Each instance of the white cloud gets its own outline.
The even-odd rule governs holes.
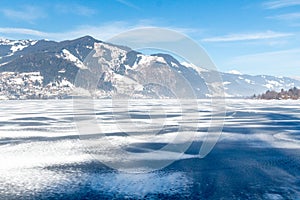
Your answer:
[[[300,73],[300,61],[299,57],[300,53],[300,49],[299,48],[295,49],[291,49],[279,51],[267,52],[256,54],[245,55],[236,57],[230,60],[227,64],[229,66],[238,66],[239,70],[241,70],[246,73],[255,74],[269,74],[278,75],[287,74],[294,75]]]
[[[55,5],[55,10],[58,12],[63,13],[65,14],[70,13],[83,16],[90,16],[95,14],[98,12],[95,9],[81,5],[77,4],[59,4]]]
[[[1,28],[0,26],[0,34],[4,35],[9,34],[13,34],[22,35],[31,36],[44,37],[48,35],[47,33],[36,30],[23,28],[13,28],[9,27]]]
[[[282,20],[299,20],[300,18],[300,12],[296,12],[298,13],[291,13],[279,15],[273,16],[268,17],[268,18]]]
[[[134,26],[129,25],[123,22],[113,22],[111,23],[98,26],[88,26],[90,25],[79,26],[76,28],[72,30],[63,32],[45,32],[37,30],[24,28],[4,27],[0,27],[0,33],[3,37],[7,36],[13,39],[26,38],[28,37],[32,39],[48,39],[55,40],[59,41],[68,39],[72,39],[84,36],[85,35],[89,35],[98,39],[105,40],[117,34],[136,27]]]
[[[151,21],[143,20],[134,24],[130,24],[122,21],[117,21],[104,24],[97,26],[93,26],[87,25],[79,26],[72,30],[63,32],[45,32],[37,30],[24,28],[4,27],[0,27],[0,36],[9,38],[14,39],[26,38],[35,39],[47,39],[59,41],[68,39],[72,39],[84,36],[85,35],[89,35],[95,38],[102,40],[106,40],[123,32],[139,28],[152,27],[146,24],[151,24]],[[185,34],[189,33],[194,32],[194,30],[177,27],[169,27],[169,29]],[[143,31],[140,34],[144,33],[146,38],[153,40],[155,40],[155,34]],[[164,38],[169,40],[173,38],[171,38]]]
[[[298,12],[294,12],[296,13],[290,13],[279,15],[271,16],[267,17],[270,19],[274,19],[282,21],[288,25],[291,26],[300,26],[300,13]]]
[[[72,39],[86,35],[89,35],[95,37],[95,38],[104,40],[111,37],[112,36],[125,30],[123,27],[119,26],[113,26],[105,25],[103,26],[96,27],[90,26],[81,26],[73,30],[64,32],[45,32],[37,30],[24,28],[2,27],[0,27],[0,35],[2,35],[2,37],[8,37],[12,39],[26,38],[35,39],[47,39],[61,41],[61,40]]]
[[[231,34],[222,36],[206,38],[202,39],[203,42],[231,42],[240,41],[259,40],[270,39],[287,37],[295,35],[291,33],[285,33],[270,31],[266,31],[264,32],[251,33],[237,34]]]
[[[300,0],[274,0],[272,1],[268,1],[263,3],[263,7],[267,9],[277,9],[287,7],[300,5]]]
[[[126,0],[118,0],[116,1],[122,4],[131,8],[133,8],[137,10],[141,10],[140,7],[139,7],[132,3]]]
[[[6,17],[14,20],[21,21],[25,21],[31,23],[35,20],[38,19],[42,18],[46,16],[44,12],[43,12],[41,8],[33,6],[30,6],[26,5],[28,6],[23,6],[22,9],[15,10],[13,9],[0,9],[0,12]]]

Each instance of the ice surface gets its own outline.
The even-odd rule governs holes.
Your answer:
[[[299,134],[300,126],[300,112],[299,101],[227,100],[227,112],[224,124],[223,132],[219,141],[211,153],[204,159],[197,158],[199,147],[207,134],[207,127],[211,126],[211,113],[210,100],[198,100],[199,108],[189,107],[181,107],[176,100],[140,100],[130,102],[128,107],[123,107],[119,104],[114,104],[109,100],[95,100],[95,115],[101,129],[112,144],[119,144],[123,149],[137,153],[136,159],[141,159],[138,152],[149,152],[160,149],[166,143],[172,143],[180,145],[191,140],[195,141],[187,151],[175,162],[164,169],[144,174],[131,174],[118,172],[105,166],[97,161],[91,150],[80,139],[73,118],[74,114],[71,100],[48,101],[0,101],[1,112],[0,119],[0,196],[5,199],[14,199],[18,198],[37,199],[57,198],[61,195],[71,199],[75,196],[79,198],[159,198],[232,199],[296,199],[300,197],[300,138]],[[176,152],[169,152],[161,150],[161,156],[152,158],[161,161],[171,158]],[[114,155],[107,158],[118,160],[120,155]],[[177,132],[180,126],[186,128],[181,132]],[[188,114],[197,111],[197,117]],[[182,134],[180,138],[173,140],[178,134]],[[188,129],[197,130],[196,134]],[[107,149],[108,153],[114,149]],[[128,133],[125,137],[122,132]]]

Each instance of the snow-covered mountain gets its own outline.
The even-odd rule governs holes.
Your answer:
[[[295,87],[299,87],[300,85],[300,81],[292,78],[262,75],[255,75],[257,76],[238,74],[226,73],[222,73],[224,88],[228,97],[242,97],[249,96],[255,94],[259,94],[263,93],[268,90],[272,90],[279,91],[282,89],[286,90]]]
[[[43,40],[36,41],[34,40],[15,40],[0,39],[0,98],[35,98],[64,97],[71,94],[74,87],[76,76],[79,70],[96,75],[97,85],[96,95],[101,98],[109,97],[113,95],[126,96],[132,96],[145,98],[162,98],[187,97],[191,94],[184,86],[188,85],[198,98],[209,97],[209,91],[203,77],[208,76],[209,71],[197,67],[192,64],[184,62],[181,63],[169,54],[161,54],[145,55],[138,52],[134,51],[127,47],[106,43],[87,36],[78,39],[59,42]],[[224,85],[226,96],[231,97],[243,97],[265,92],[267,90],[280,90],[281,88],[288,89],[295,86],[300,86],[300,81],[295,79],[284,77],[243,75],[235,72],[229,73],[221,73]],[[91,56],[88,62],[84,62],[87,56]],[[90,84],[88,80],[83,80],[86,84]],[[31,96],[27,95],[26,92],[30,91]],[[97,65],[92,65],[94,59]]]
[[[37,42],[37,40],[15,40],[1,39],[0,37],[0,56],[3,57],[7,57],[12,56],[15,52],[20,51],[29,46],[35,45]]]

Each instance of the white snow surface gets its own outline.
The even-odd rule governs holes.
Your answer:
[[[186,175],[184,171],[154,172],[143,174],[134,174],[111,172],[99,172],[80,170],[69,166],[83,165],[90,162],[95,161],[95,156],[87,151],[87,145],[79,139],[76,125],[73,120],[74,110],[71,100],[49,100],[45,101],[0,101],[1,110],[0,121],[0,164],[0,195],[13,194],[20,196],[27,194],[34,194],[46,191],[67,192],[71,194],[76,190],[71,186],[79,184],[88,184],[97,192],[108,193],[130,198],[145,198],[145,195],[156,193],[172,195],[180,194],[194,186]],[[198,100],[199,108],[179,106],[181,102],[174,100],[137,100],[127,101],[122,104],[109,100],[94,100],[95,110],[91,113],[97,118],[97,122],[113,148],[115,143],[119,144],[119,148],[124,148],[138,141],[142,141],[149,144],[154,143],[172,143],[180,145],[193,139],[203,141],[207,136],[205,128],[211,126],[211,100]],[[244,143],[248,146],[267,150],[275,148],[299,151],[300,147],[297,126],[283,126],[279,123],[298,123],[300,116],[299,102],[290,100],[285,101],[243,100],[227,100],[226,113],[223,132],[219,142],[235,142],[236,147],[241,147]],[[172,131],[161,134],[155,134],[166,125],[187,127],[186,131],[181,132]],[[114,149],[107,149],[107,159],[126,161],[122,155],[114,154]],[[153,159],[159,160],[167,159],[173,152],[161,151],[161,155]],[[180,159],[192,158],[197,156],[177,153]],[[129,136],[110,135],[121,131],[127,132]],[[199,129],[204,131],[193,132],[189,130]],[[270,165],[267,165],[265,171],[269,171]],[[80,120],[84,120],[84,115],[80,115]],[[228,157],[228,162],[236,157]],[[145,119],[144,115],[153,116]],[[191,115],[194,111],[198,115]],[[219,166],[212,166],[216,170]],[[236,168],[224,170],[238,170]],[[280,118],[283,114],[285,118]],[[183,105],[191,105],[187,103]]]

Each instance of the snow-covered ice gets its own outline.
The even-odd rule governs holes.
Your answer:
[[[73,100],[35,100],[30,101],[0,101],[1,112],[0,119],[0,197],[6,199],[24,198],[28,199],[69,198],[146,198],[165,198],[248,199],[296,199],[300,197],[300,134],[300,112],[299,101],[227,100],[227,113],[225,117],[223,132],[217,144],[209,155],[201,160],[197,155],[207,133],[207,129],[211,125],[211,108],[209,100],[198,100],[199,109],[189,106],[182,107],[176,100],[132,100],[126,108],[119,104],[114,104],[109,100],[94,100],[95,106],[95,116],[101,129],[112,145],[119,144],[122,149],[137,154],[161,149],[167,144],[181,145],[193,141],[189,148],[174,162],[162,169],[153,172],[132,174],[123,172],[119,172],[100,163],[91,148],[81,141],[74,120]],[[153,158],[159,162],[166,160],[178,152],[162,150],[160,156]],[[107,157],[113,161],[118,160],[120,155]],[[179,127],[185,127],[180,132]],[[113,152],[113,148],[106,151]],[[190,116],[189,113],[198,113]]]

